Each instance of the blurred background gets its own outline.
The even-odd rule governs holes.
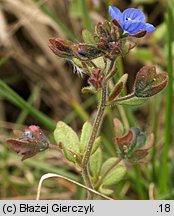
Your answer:
[[[172,79],[172,60],[173,55],[172,50],[174,36],[173,32],[174,20],[174,0],[164,0],[0,0],[0,199],[35,199],[38,183],[41,176],[48,172],[60,174],[82,183],[79,173],[74,167],[65,160],[60,152],[47,151],[25,161],[21,162],[20,157],[8,150],[6,146],[6,139],[11,136],[11,130],[33,124],[39,125],[43,129],[53,142],[52,133],[58,120],[64,121],[80,133],[83,123],[91,118],[96,114],[97,100],[96,96],[81,93],[81,88],[87,84],[87,76],[82,78],[73,73],[73,66],[68,62],[55,56],[48,48],[48,38],[57,37],[66,38],[75,42],[82,41],[81,35],[82,29],[86,28],[92,32],[96,23],[109,19],[108,10],[109,5],[117,6],[122,10],[131,7],[142,9],[146,15],[148,22],[155,26],[156,30],[139,41],[138,47],[131,51],[127,57],[116,62],[120,74],[129,73],[127,91],[131,92],[136,72],[144,65],[155,65],[158,72],[168,71],[170,79],[167,87],[163,92],[152,98],[143,106],[135,107],[119,106],[113,109],[108,109],[102,129],[104,159],[116,155],[113,139],[113,116],[121,119],[126,127],[138,126],[149,133],[154,131],[155,137],[155,142],[149,158],[150,162],[144,165],[138,165],[130,166],[124,180],[115,186],[115,193],[111,196],[116,199],[174,199],[174,193],[174,146],[172,136],[174,132],[173,110]],[[85,199],[85,191],[63,180],[51,179],[44,182],[40,199]]]

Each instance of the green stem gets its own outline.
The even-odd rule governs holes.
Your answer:
[[[92,188],[93,190],[93,185],[91,181],[89,171],[88,166],[84,166],[86,167],[82,168],[82,176],[84,180],[85,185],[89,188]],[[93,194],[90,192],[87,193],[87,198],[88,200],[92,200],[93,198]]]
[[[98,133],[100,129],[101,123],[103,118],[105,107],[106,100],[107,94],[107,89],[106,85],[102,88],[101,93],[101,100],[97,114],[97,115],[94,122],[91,135],[90,134],[90,138],[88,144],[87,149],[84,155],[83,161],[82,162],[82,166],[85,166],[88,162],[90,157],[91,151],[92,153],[93,144],[95,140],[97,137]]]
[[[88,168],[88,164],[91,154],[93,146],[94,143],[100,130],[100,129],[104,114],[106,101],[107,97],[107,84],[105,83],[102,88],[101,91],[101,99],[97,114],[94,122],[92,130],[87,147],[87,148],[82,161],[82,173],[85,183],[87,187],[93,188],[93,186],[91,182],[89,173]],[[88,199],[90,199],[92,198],[92,194],[90,192],[88,195]]]
[[[118,158],[105,172],[100,178],[100,179],[97,183],[95,187],[97,190],[99,188],[103,180],[110,172],[110,171],[118,165],[122,159],[123,158]]]
[[[104,112],[105,112],[107,98],[108,94],[107,89],[108,91],[108,84],[107,80],[103,80],[103,85],[101,89],[101,95],[100,102],[97,114],[95,120],[93,124],[92,130],[88,143],[87,148],[84,154],[82,162],[82,175],[85,182],[86,186],[93,189],[93,185],[91,181],[89,172],[88,167],[88,162],[89,162],[95,140],[97,137],[101,127],[101,125],[103,121]],[[111,59],[106,72],[106,75],[113,69],[115,61],[115,59]],[[88,192],[88,199],[93,199],[94,194],[90,192]]]

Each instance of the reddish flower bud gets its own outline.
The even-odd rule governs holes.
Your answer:
[[[95,69],[91,71],[91,75],[88,81],[89,81],[90,85],[91,83],[93,87],[94,86],[96,90],[100,89],[102,85],[103,79],[104,78],[102,74],[101,69],[97,68],[98,69]]]
[[[142,132],[140,129],[136,128],[130,128],[127,133],[123,134],[122,135],[123,128],[122,124],[117,120],[118,119],[114,120],[114,126],[115,136],[114,140],[117,148],[117,152],[119,156],[120,157],[124,159],[134,163],[141,162],[145,162],[144,159],[148,154],[151,147],[152,147],[154,139],[153,138],[153,134],[150,134],[150,135],[147,140],[147,138],[145,132]],[[120,135],[119,137],[117,136]],[[121,130],[121,134],[120,132]]]
[[[58,55],[59,57],[66,58],[72,58],[74,56],[72,51],[71,48],[71,47],[73,44],[72,42],[64,39],[58,38],[53,38],[49,40],[50,44],[48,45],[50,49],[54,52],[54,54]]]
[[[101,36],[107,36],[109,33],[109,28],[108,30],[109,24],[109,22],[106,23],[108,24],[104,23],[106,24],[102,23],[98,22],[100,23],[97,23],[96,27],[95,25],[95,30],[96,34],[100,37]],[[107,24],[107,29],[106,27]]]
[[[118,41],[120,42],[115,42],[109,43],[109,47],[111,51],[111,55],[117,55],[121,54],[122,50],[122,41]]]
[[[33,156],[38,153],[47,149],[48,149],[49,145],[49,141],[40,128],[40,127],[33,125],[30,126],[21,130],[14,130],[13,133],[18,137],[16,138],[11,138],[7,139],[7,145],[9,148],[11,150],[23,156],[22,159],[22,161]]]

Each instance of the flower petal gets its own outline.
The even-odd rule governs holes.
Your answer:
[[[145,22],[145,16],[143,12],[141,10],[133,8],[129,8],[123,11],[123,21],[130,20],[128,19],[136,21]]]
[[[123,29],[129,33],[131,34],[135,34],[143,30],[146,30],[146,24],[142,22],[137,21],[127,20],[128,21],[124,22]]]
[[[122,13],[118,8],[113,6],[109,6],[109,12],[112,19],[116,19],[119,23],[121,25],[122,25],[123,17],[122,18]]]
[[[146,23],[146,29],[144,29],[148,32],[152,32],[156,29],[155,28],[152,24]]]

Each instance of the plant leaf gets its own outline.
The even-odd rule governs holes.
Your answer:
[[[113,169],[111,169],[107,176],[104,178],[101,184],[103,187],[108,186],[114,185],[115,184],[122,180],[124,176],[126,173],[126,167],[123,161],[120,162],[120,163],[116,165]],[[119,158],[111,157],[113,158],[109,158],[103,165],[101,169],[100,176],[101,176],[115,163],[118,159]]]
[[[118,81],[114,87],[112,91],[109,96],[108,101],[111,101],[115,99],[121,92],[125,86],[128,78],[128,74],[124,74]]]
[[[98,148],[92,156],[91,154],[89,165],[91,174],[92,174],[94,184],[98,179],[98,177],[101,169],[102,163],[102,152],[101,148]]]
[[[126,100],[120,101],[115,102],[119,105],[125,105],[138,106],[144,104],[148,99],[149,98],[135,97],[137,96],[134,97]]]
[[[61,121],[60,120],[57,124],[56,129],[54,131],[54,137],[56,141],[57,145],[58,144],[62,143],[63,145],[63,150],[66,158],[71,161],[74,162],[76,162],[76,158],[74,157],[73,156],[73,151],[77,156],[80,152],[80,144],[79,139],[77,135],[73,129],[63,122]]]
[[[87,121],[88,122],[85,122],[82,128],[82,131],[80,139],[80,152],[83,154],[85,152],[89,139],[91,133],[92,127],[91,123]]]
[[[123,82],[120,82],[116,84],[113,89],[110,95],[109,94],[108,100],[109,102],[114,100],[121,92],[123,89]]]
[[[99,190],[102,194],[109,195],[113,193],[114,191],[112,189],[104,188],[102,184],[99,188]]]
[[[160,73],[158,74],[157,75],[155,66],[144,66],[137,74],[134,86],[134,92],[135,96],[140,97],[149,97],[154,95],[158,93],[167,85],[168,77],[167,73]]]

